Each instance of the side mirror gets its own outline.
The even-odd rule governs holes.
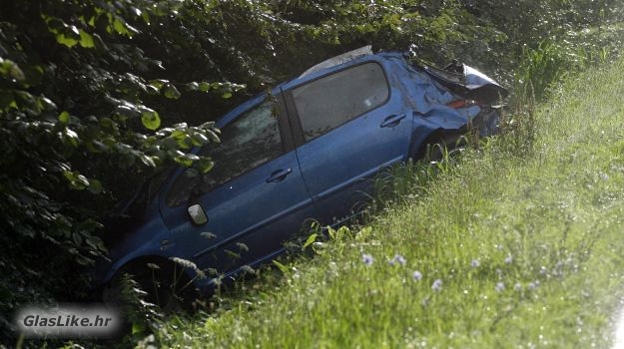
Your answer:
[[[205,212],[200,204],[193,204],[187,208],[187,211],[192,221],[195,225],[202,225],[207,223],[208,222],[208,218],[205,213]]]

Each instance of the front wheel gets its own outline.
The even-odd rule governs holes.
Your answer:
[[[129,306],[149,303],[157,306],[160,312],[166,315],[192,310],[198,295],[193,283],[187,278],[183,268],[172,263],[155,263],[147,262],[130,265],[121,269],[103,290],[102,297],[105,303],[115,305],[123,309]]]

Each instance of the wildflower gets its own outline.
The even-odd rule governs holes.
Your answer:
[[[437,292],[441,291],[442,287],[442,281],[441,279],[437,279],[433,282],[432,286],[432,290],[436,292]]]
[[[537,284],[536,283],[530,282],[528,285],[528,289],[530,290],[534,290],[537,286]]]
[[[507,256],[505,259],[505,264],[511,264],[513,262],[513,258],[510,254],[510,256]]]
[[[147,267],[148,267],[152,269],[160,269],[160,266],[154,263],[147,263]]]
[[[503,282],[498,282],[495,287],[495,289],[497,292],[501,292],[505,290],[505,286]]]
[[[243,274],[255,274],[256,272],[252,267],[248,265],[245,265],[241,267],[241,272],[242,270]]]
[[[471,263],[471,266],[474,268],[476,268],[480,266],[480,261],[477,259],[473,259]]]
[[[217,237],[216,235],[210,232],[204,232],[200,233],[200,235],[201,236],[209,240]]]
[[[364,264],[368,265],[372,265],[374,261],[374,259],[372,255],[368,254],[363,254],[362,256],[362,260]]]
[[[419,281],[421,280],[423,276],[421,272],[417,271],[414,271],[412,276],[415,281]]]
[[[243,243],[238,242],[236,245],[240,252],[249,252],[249,249],[247,245]]]
[[[170,260],[171,260],[175,263],[185,268],[188,268],[193,270],[197,270],[197,268],[196,264],[188,260],[177,257],[171,257]]]
[[[522,289],[522,285],[520,283],[516,283],[514,286],[514,290],[519,291],[523,290]]]
[[[401,264],[399,265],[404,266],[406,263],[406,259],[402,256],[398,254],[396,254],[393,259],[389,261],[390,266],[391,265],[393,265],[396,263]]]

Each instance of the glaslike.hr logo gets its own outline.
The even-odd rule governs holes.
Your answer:
[[[21,310],[15,317],[15,323],[21,333],[28,337],[49,337],[64,338],[87,337],[110,337],[115,335],[120,328],[122,319],[117,312],[109,308],[101,306],[72,304],[53,307],[40,307],[32,306]]]

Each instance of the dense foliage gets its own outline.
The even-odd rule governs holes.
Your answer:
[[[360,2],[349,0],[322,1],[164,0],[29,0],[3,3],[0,19],[0,241],[6,250],[0,255],[0,326],[7,337],[12,313],[26,302],[50,302],[81,299],[90,295],[82,273],[106,252],[99,236],[108,234],[103,223],[116,216],[146,179],[164,172],[172,165],[194,166],[208,172],[212,163],[189,153],[192,147],[218,140],[218,133],[210,123],[231,105],[330,56],[368,44],[377,49],[413,50],[420,58],[434,62],[459,58],[511,84],[515,70],[519,88],[542,89],[565,72],[607,57],[619,39],[620,0],[545,1],[429,0]]]

